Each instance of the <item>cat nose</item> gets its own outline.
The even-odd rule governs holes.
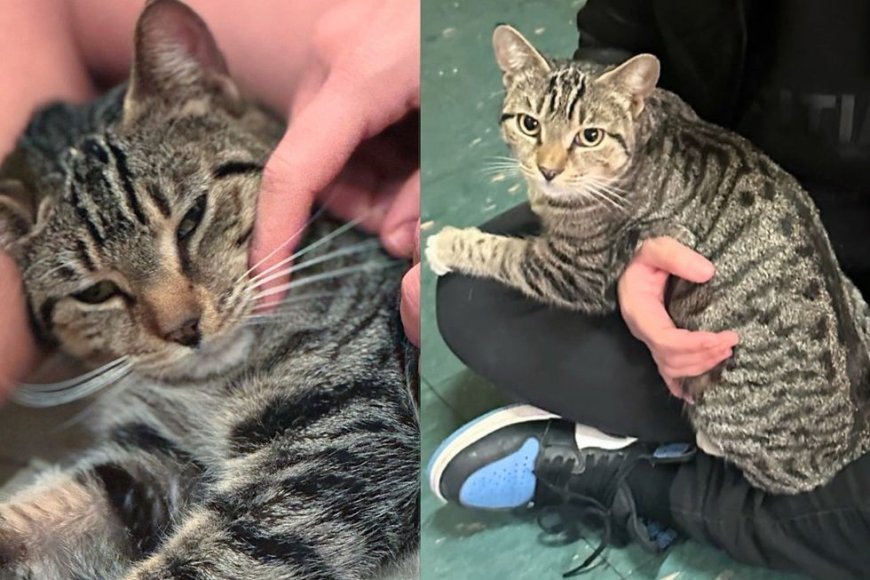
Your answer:
[[[184,321],[180,325],[164,334],[164,339],[168,341],[177,343],[183,346],[193,348],[199,345],[201,341],[200,322],[200,317],[197,315]]]
[[[542,165],[538,165],[539,170],[544,177],[548,182],[552,180],[563,171],[563,168],[550,168]]]

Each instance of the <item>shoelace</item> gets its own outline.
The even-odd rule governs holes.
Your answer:
[[[640,454],[629,460],[624,460],[604,490],[605,504],[591,496],[575,492],[569,489],[570,477],[576,458],[557,458],[552,461],[542,460],[541,464],[536,466],[536,472],[539,482],[560,499],[560,504],[542,507],[536,519],[539,526],[546,534],[565,535],[576,540],[580,537],[579,528],[587,516],[592,516],[600,521],[602,528],[601,540],[591,554],[579,565],[563,573],[562,578],[568,578],[588,571],[610,543],[612,535],[611,519],[613,502],[619,488],[625,481],[636,464],[652,458],[645,454]],[[567,472],[569,476],[560,482],[548,481],[548,474],[554,472]],[[597,460],[606,458],[592,453],[589,457],[591,465],[587,464],[587,469],[594,466]],[[542,447],[546,448],[549,434],[549,424],[542,439]],[[556,515],[556,521],[552,523],[546,520]],[[551,468],[549,463],[557,463],[559,468]]]

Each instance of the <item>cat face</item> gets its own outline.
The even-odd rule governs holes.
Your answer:
[[[245,291],[247,259],[262,168],[277,135],[274,121],[242,101],[203,22],[184,5],[170,0],[149,3],[137,24],[135,65],[124,98],[103,128],[84,137],[62,155],[55,190],[39,199],[25,191],[7,195],[0,216],[16,239],[9,245],[22,267],[33,319],[41,331],[73,354],[95,365],[126,356],[144,372],[165,374],[205,352],[218,351],[232,341],[241,318],[251,306],[250,292]]]
[[[504,74],[503,80],[506,90],[501,121],[503,137],[511,148],[525,177],[539,192],[551,197],[560,198],[586,195],[590,189],[605,187],[623,173],[631,160],[635,145],[636,122],[643,109],[643,101],[653,90],[658,79],[659,63],[652,55],[641,55],[596,78],[583,70],[577,62],[551,63],[514,29],[504,25],[496,28],[493,38],[496,59]]]

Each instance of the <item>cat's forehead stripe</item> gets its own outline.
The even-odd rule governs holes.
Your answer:
[[[585,93],[586,87],[586,75],[578,69],[571,67],[567,67],[555,71],[551,74],[538,112],[553,115],[560,111],[564,111],[569,120],[573,117],[577,104]]]
[[[137,198],[133,184],[133,177],[127,163],[127,157],[123,150],[113,141],[107,133],[106,140],[115,162],[115,168],[121,181],[121,184],[126,196],[126,200],[136,219],[141,225],[147,225],[147,219]]]

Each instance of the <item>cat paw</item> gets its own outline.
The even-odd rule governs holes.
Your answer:
[[[12,530],[0,514],[0,578],[7,578],[3,574],[10,574],[19,567],[20,563],[26,559],[26,546],[24,540],[21,535]]]
[[[426,244],[425,254],[430,268],[436,275],[442,276],[454,270],[449,263],[452,245],[452,239],[459,230],[449,226],[444,228],[439,232],[429,237]]]

